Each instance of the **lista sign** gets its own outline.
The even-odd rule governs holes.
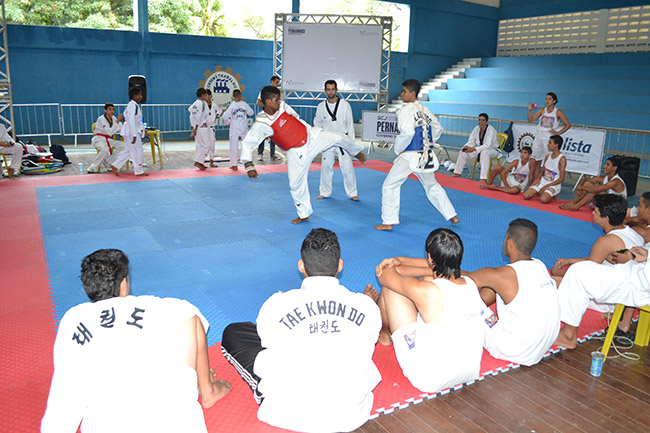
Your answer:
[[[394,142],[396,137],[399,133],[396,113],[391,113],[372,111],[363,111],[362,120],[363,125],[362,134],[362,140],[367,141],[375,141]]]
[[[604,130],[572,128],[561,135],[564,141],[560,150],[567,160],[567,166],[566,170],[570,172],[596,176],[600,174],[606,134]],[[528,146],[532,147],[536,133],[537,125],[528,123],[513,123],[513,136],[516,150],[510,153],[508,159],[513,160],[518,158],[518,151],[524,146]]]

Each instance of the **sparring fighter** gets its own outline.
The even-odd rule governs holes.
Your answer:
[[[355,138],[354,125],[351,106],[348,102],[337,95],[337,84],[335,80],[326,80],[325,85],[325,92],[327,99],[318,105],[314,120],[314,125],[323,128],[324,130],[347,136],[354,142]],[[322,153],[321,166],[321,173],[319,190],[320,194],[317,199],[329,198],[332,193],[332,185],[334,173],[333,166],[336,158],[338,158],[345,190],[347,197],[355,201],[359,201],[355,173],[351,155],[339,148],[333,147]]]
[[[529,220],[520,218],[510,222],[504,241],[504,254],[510,261],[509,265],[496,268],[484,268],[465,274],[474,281],[480,289],[480,296],[488,307],[496,302],[496,315],[488,308],[484,317],[485,333],[484,346],[493,357],[528,366],[538,363],[557,338],[560,326],[560,310],[556,286],[543,263],[530,256],[537,242],[538,231],[536,224]]]
[[[212,97],[212,93],[209,89],[205,89],[207,93],[206,102],[208,105],[208,112],[207,125],[210,130],[210,144],[207,156],[207,159],[210,163],[210,167],[217,167],[217,165],[214,161],[216,138],[216,128],[217,118],[221,115],[222,111],[221,107],[213,102]]]
[[[282,159],[276,155],[275,148],[276,148],[276,144],[271,138],[269,146],[270,152],[270,156],[271,160],[275,161],[279,161]],[[262,163],[263,160],[263,155],[265,144],[265,139],[258,145],[257,156],[257,160]],[[274,75],[270,79],[270,85],[278,89],[280,85],[280,78]],[[256,105],[261,108],[265,108],[261,97],[261,90],[257,98]]]
[[[46,411],[41,423],[41,433],[75,433],[80,426],[84,433],[109,432],[180,432],[207,433],[202,407],[209,408],[231,391],[230,383],[216,379],[214,369],[210,370],[205,329],[210,325],[196,307],[184,300],[151,296],[130,296],[129,260],[121,250],[105,249],[96,251],[83,259],[81,267],[81,280],[90,301],[76,306],[67,311],[60,323],[54,347],[54,372]]]
[[[367,161],[365,155],[362,151],[363,147],[357,144],[348,137],[325,131],[318,127],[313,127],[302,121],[298,115],[291,107],[280,100],[280,90],[272,86],[265,86],[260,93],[265,109],[257,115],[255,123],[242,142],[241,159],[247,171],[249,177],[254,178],[258,176],[252,161],[252,149],[263,139],[271,137],[279,147],[286,151],[290,192],[298,214],[291,222],[295,224],[307,221],[312,213],[308,184],[308,173],[311,162],[320,153],[334,146],[339,146],[363,162]]]
[[[20,173],[23,153],[23,146],[16,143],[8,133],[4,125],[0,123],[0,154],[11,155],[11,162],[7,169],[8,177],[13,178],[15,174]],[[0,158],[0,172],[1,174],[2,162],[2,158]]]
[[[368,420],[373,404],[373,390],[382,378],[372,359],[381,325],[380,311],[368,296],[350,291],[340,284],[336,276],[343,268],[337,236],[331,231],[320,228],[311,231],[303,241],[298,269],[304,276],[301,288],[273,294],[263,305],[257,318],[257,325],[249,322],[231,324],[223,331],[222,350],[226,358],[249,384],[260,407],[257,413],[259,419],[273,426],[300,432],[348,432],[356,429]]]
[[[382,287],[379,295],[371,285],[367,285],[365,292],[378,302],[382,318],[382,328],[378,342],[387,345],[393,344],[398,363],[413,386],[424,392],[434,393],[448,387],[478,379],[483,351],[485,308],[476,286],[472,280],[461,276],[460,268],[463,252],[463,245],[459,236],[449,229],[439,228],[430,233],[425,244],[427,258],[417,258],[397,257],[385,259],[376,267],[376,275]]]
[[[480,184],[479,188],[499,191],[511,194],[518,194],[523,191],[529,184],[531,176],[531,159],[532,149],[528,146],[523,146],[520,151],[520,158],[509,163],[505,168],[499,164],[491,172],[486,184]],[[498,175],[501,175],[502,186],[492,184]]]
[[[570,129],[571,125],[563,112],[555,107],[558,101],[555,93],[550,92],[546,94],[545,103],[545,107],[540,109],[533,114],[532,111],[535,105],[531,103],[528,106],[528,121],[533,122],[539,118],[539,121],[534,140],[532,157],[535,162],[533,169],[532,178],[536,179],[541,172],[540,163],[549,152],[546,145],[551,135],[560,135]],[[564,126],[561,130],[557,131],[560,121]]]
[[[201,170],[206,170],[207,168],[204,164],[211,147],[214,147],[214,139],[211,139],[212,131],[208,124],[209,108],[207,103],[208,93],[204,88],[200,87],[196,92],[197,99],[188,109],[190,116],[190,123],[192,127],[191,137],[195,137],[195,145],[194,166]]]
[[[561,313],[561,319],[564,324],[559,334],[555,344],[572,349],[577,346],[577,337],[578,327],[585,312],[591,300],[599,303],[616,304],[623,304],[627,306],[638,307],[650,304],[650,264],[647,260],[648,250],[641,247],[633,247],[625,253],[633,258],[627,263],[609,266],[588,261],[577,263],[569,268],[558,289]]]
[[[467,162],[473,161],[478,157],[480,164],[480,182],[486,183],[489,173],[490,159],[495,157],[500,154],[496,128],[488,124],[489,118],[485,112],[478,115],[478,124],[471,133],[467,143],[461,148],[453,173],[453,177],[460,177]]]
[[[443,129],[433,114],[416,99],[421,87],[419,82],[413,78],[404,81],[401,96],[404,105],[397,113],[399,134],[396,138],[394,148],[397,157],[383,184],[382,193],[382,224],[375,226],[376,230],[392,230],[394,225],[399,224],[400,193],[402,185],[412,172],[417,176],[425,191],[427,198],[446,220],[451,220],[453,226],[460,221],[444,189],[436,180],[434,172],[440,165],[431,146],[435,146],[437,141],[441,134]]]
[[[130,101],[127,106],[124,113],[124,121],[120,133],[125,144],[123,152],[120,152],[116,159],[111,165],[111,169],[114,175],[119,176],[118,172],[129,159],[133,162],[134,175],[138,176],[148,176],[149,174],[143,171],[143,159],[142,138],[145,132],[142,117],[142,110],[140,103],[143,98],[141,89],[137,88],[132,88],[129,92]]]
[[[121,129],[124,115],[120,114],[116,117],[114,116],[115,108],[113,103],[106,103],[104,106],[104,115],[100,116],[96,121],[93,137],[91,141],[92,145],[98,152],[95,158],[87,170],[88,173],[97,173],[100,165],[108,159],[109,164],[115,160],[123,148],[123,141],[113,139],[114,134],[118,133]]]
[[[551,153],[545,156],[542,165],[542,170],[538,170],[538,174],[534,182],[526,191],[523,196],[524,200],[529,200],[539,195],[541,203],[548,203],[552,200],[556,199],[561,190],[562,182],[564,181],[566,165],[566,157],[559,152],[563,142],[562,136],[556,135],[552,135],[549,139],[547,146]]]
[[[230,153],[230,169],[234,170],[238,169],[238,162],[239,140],[243,140],[246,136],[248,132],[248,121],[247,116],[253,116],[254,113],[251,107],[243,99],[240,89],[234,89],[233,94],[234,102],[231,103],[223,115],[223,120],[229,127]]]
[[[621,162],[618,157],[608,157],[603,168],[603,175],[581,180],[576,187],[576,194],[570,203],[563,203],[559,205],[560,209],[576,211],[591,202],[595,195],[600,194],[615,194],[627,199],[627,191],[625,183],[618,174],[618,169]]]
[[[627,198],[612,194],[603,194],[594,197],[593,202],[594,206],[593,215],[594,223],[601,227],[605,234],[595,241],[588,256],[580,258],[558,258],[554,267],[549,270],[559,283],[567,271],[567,267],[582,261],[589,261],[611,265],[607,260],[609,255],[619,250],[630,249],[635,246],[643,246],[645,242],[643,236],[636,230],[623,224],[627,209]],[[610,311],[608,308],[600,311]]]

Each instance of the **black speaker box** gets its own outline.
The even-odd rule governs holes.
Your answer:
[[[128,87],[129,95],[133,88],[139,88],[142,93],[142,99],[141,104],[146,103],[147,97],[147,93],[146,80],[145,76],[139,75],[130,75],[128,82]]]
[[[628,157],[620,155],[616,156],[621,159],[621,163],[618,169],[617,173],[623,180],[626,185],[627,191],[627,195],[631,196],[635,195],[636,191],[637,184],[640,165],[640,159],[636,157]]]

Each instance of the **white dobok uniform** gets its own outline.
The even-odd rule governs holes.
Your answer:
[[[440,319],[432,323],[425,323],[418,314],[417,322],[404,325],[392,334],[393,344],[397,359],[404,374],[415,387],[425,392],[434,393],[446,388],[477,379],[480,373],[480,367],[483,351],[485,306],[480,297],[476,284],[470,278],[464,278],[467,284],[456,284],[444,279],[437,279],[433,281],[442,291],[444,310]]]
[[[346,194],[349,199],[358,195],[355,172],[351,155],[338,147],[333,147],[322,153],[320,185],[319,188],[320,195],[330,197],[332,193],[332,186],[334,171],[333,166],[336,158],[338,158]],[[338,102],[334,104],[330,104],[327,100],[320,103],[317,108],[314,120],[314,126],[320,127],[329,132],[345,135],[353,141],[355,141],[354,125],[351,106],[347,101],[339,97]]]
[[[399,133],[395,140],[394,150],[397,156],[383,184],[382,191],[382,223],[390,225],[399,224],[400,193],[402,185],[412,172],[417,176],[425,191],[427,198],[446,220],[456,217],[456,212],[443,187],[437,182],[434,172],[438,167],[439,163],[433,150],[428,151],[424,148],[436,142],[441,134],[443,129],[434,115],[418,101],[411,103],[407,103],[397,112]],[[423,165],[419,163],[425,153],[429,158]]]
[[[216,128],[217,118],[221,113],[221,109],[219,105],[213,103],[212,105],[208,105],[208,116],[206,124],[210,130],[210,143],[207,157],[211,162],[213,159],[215,154],[216,134]]]
[[[517,165],[508,173],[507,180],[509,187],[519,187],[521,192],[523,192],[530,182],[531,175],[530,172],[530,160],[523,166],[520,158]]]
[[[551,129],[557,131],[559,124],[559,119],[557,115],[557,110],[556,106],[550,114],[544,106],[543,113],[540,117],[536,132],[532,150],[533,152],[531,157],[537,161],[543,160],[546,155],[550,154],[550,152],[547,145],[551,135],[550,131]]]
[[[0,154],[11,155],[11,162],[9,167],[13,169],[17,175],[20,172],[22,160],[23,153],[23,149],[22,145],[15,143],[12,137],[8,133],[4,125],[0,124],[0,142],[8,142],[13,145],[9,147],[0,146]],[[3,161],[0,157],[0,169],[1,169]]]
[[[540,261],[534,258],[530,260],[521,260],[508,265],[514,270],[517,276],[518,291],[514,299],[506,305],[500,296],[496,296],[496,304],[498,320],[485,320],[486,330],[484,346],[493,357],[528,366],[538,363],[556,340],[560,329],[560,308],[555,281],[549,276],[546,266]],[[493,312],[485,308],[489,315]]]
[[[212,130],[207,123],[210,112],[207,102],[197,99],[188,109],[190,114],[189,118],[192,129],[196,127],[195,140],[195,150],[194,161],[203,165],[211,147],[214,147],[214,138],[212,137]]]
[[[485,180],[489,177],[489,171],[490,159],[496,157],[500,154],[497,133],[496,129],[488,124],[482,142],[480,139],[480,127],[476,126],[471,133],[467,143],[462,148],[475,147],[477,150],[470,152],[459,152],[458,157],[454,171],[454,174],[462,174],[465,166],[468,161],[474,161],[478,156],[480,164],[480,179]]]
[[[196,307],[183,300],[150,296],[127,296],[80,304],[70,309],[61,321],[54,346],[54,372],[46,411],[41,423],[41,433],[76,432],[80,423],[82,433],[190,432],[207,433],[202,407],[198,402],[197,372],[185,362],[187,343],[178,337],[179,327],[194,316],[198,316],[207,330],[209,324]]]
[[[542,188],[560,178],[559,162],[564,157],[561,153],[554,159],[550,153],[548,156],[543,162],[542,167],[543,173],[538,185],[532,185],[530,188],[538,192]],[[549,187],[545,191],[552,197],[557,196],[561,190],[562,185],[561,183]]]
[[[349,291],[335,277],[317,276],[305,278],[300,289],[276,293],[264,303],[257,318],[257,331],[264,349],[255,357],[254,372],[260,379],[257,390],[264,396],[258,411],[258,418],[271,425],[295,431],[315,433],[348,432],[356,429],[368,420],[373,403],[373,390],[380,381],[381,376],[372,359],[381,325],[381,315],[376,303],[366,295]]]
[[[143,157],[142,138],[145,132],[142,116],[142,107],[133,100],[131,100],[126,107],[124,114],[124,121],[120,133],[124,141],[124,151],[120,152],[112,165],[119,170],[130,158],[133,164],[134,174],[138,175],[143,173]],[[135,142],[132,141],[135,137]]]
[[[308,186],[308,172],[312,161],[320,153],[334,146],[339,146],[352,155],[356,155],[363,150],[363,146],[357,144],[347,137],[325,131],[321,128],[307,125],[289,105],[281,101],[279,109],[274,115],[270,115],[263,111],[257,114],[255,122],[242,143],[241,156],[241,161],[246,164],[252,161],[252,152],[266,137],[271,137],[274,142],[286,152],[290,192],[299,217],[304,219],[313,213]]]
[[[231,103],[223,115],[223,119],[225,123],[229,128],[230,151],[229,155],[230,159],[230,166],[237,166],[239,145],[239,140],[243,140],[246,136],[248,132],[248,116],[253,116],[254,112],[250,105],[242,100],[240,101],[236,101]]]
[[[96,172],[101,164],[106,160],[112,164],[116,159],[119,153],[123,150],[124,144],[121,140],[116,140],[112,137],[122,129],[122,123],[117,121],[117,117],[113,116],[110,122],[105,115],[101,115],[97,120],[95,125],[94,134],[91,143],[98,153],[88,169],[89,172]]]
[[[632,261],[626,263],[609,266],[588,261],[584,261],[574,264],[569,268],[558,289],[561,311],[561,321],[572,326],[578,327],[591,299],[600,303],[618,304],[637,307],[650,304],[650,262],[639,263]]]

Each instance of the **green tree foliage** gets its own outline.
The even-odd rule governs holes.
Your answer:
[[[167,33],[192,34],[194,30],[192,19],[192,0],[149,0],[148,4],[149,22],[149,28],[150,32]]]
[[[192,21],[194,25],[194,29],[198,29],[198,33],[207,36],[228,36],[224,16],[221,12],[223,7],[218,0],[192,0],[191,5]]]
[[[263,17],[259,15],[247,15],[243,21],[243,27],[253,31],[257,39],[264,40],[271,40],[274,38],[274,34],[272,32],[268,32],[264,27],[265,22]]]

